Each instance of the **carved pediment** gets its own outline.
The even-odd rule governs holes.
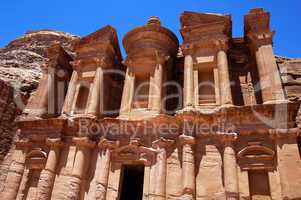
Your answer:
[[[185,11],[186,12],[182,13],[180,20],[181,21],[181,25],[182,27],[195,26],[202,24],[208,24],[219,23],[223,23],[227,22],[230,18],[231,17],[227,15],[217,14],[205,13],[201,13]]]
[[[26,165],[27,165],[29,169],[43,169],[46,163],[47,157],[47,153],[43,151],[43,150],[39,148],[34,148],[36,149],[33,149],[27,154],[26,159]]]
[[[260,144],[253,144],[251,145],[246,147],[237,153],[238,162],[242,168],[247,170],[252,169],[268,169],[273,168],[274,165],[275,151],[271,149]]]
[[[132,141],[128,144],[120,147],[114,150],[113,155],[113,159],[114,161],[123,162],[130,163],[128,162],[137,163],[141,163],[145,165],[149,165],[155,161],[156,150],[155,149],[143,146],[136,140]]]
[[[258,158],[263,159],[272,159],[274,158],[275,152],[269,148],[259,145],[252,145],[243,149],[238,153],[238,157],[241,158],[254,159]]]

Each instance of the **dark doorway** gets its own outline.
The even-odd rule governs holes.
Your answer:
[[[250,194],[252,200],[271,200],[271,196],[269,184],[268,172],[263,170],[250,170],[248,173],[249,180],[249,184]]]
[[[127,165],[123,166],[122,174],[120,200],[142,200],[143,196],[143,192],[144,174],[144,166],[142,165]]]

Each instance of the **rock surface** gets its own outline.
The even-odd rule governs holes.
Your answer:
[[[283,85],[285,89],[287,96],[290,100],[301,100],[301,59],[291,59],[289,58],[277,57],[277,61],[278,63],[279,69],[282,79]]]
[[[10,148],[15,131],[15,126],[13,122],[16,116],[21,113],[22,107],[22,103],[26,101],[32,92],[37,88],[39,80],[42,74],[41,67],[47,63],[47,49],[54,43],[60,43],[65,50],[73,57],[74,53],[72,49],[72,41],[77,37],[67,33],[47,30],[41,30],[39,31],[34,31],[28,32],[23,36],[16,39],[11,42],[5,47],[0,49],[0,164]],[[16,91],[20,91],[19,98],[16,98]],[[16,105],[16,102],[20,103],[20,107]]]
[[[70,55],[74,54],[72,50],[72,45],[71,41],[76,37],[67,33],[60,32],[54,31],[42,30],[40,31],[36,31],[28,32],[23,36],[11,42],[4,48],[0,50],[0,79],[10,83],[13,87],[18,87],[24,90],[32,89],[36,88],[39,79],[41,75],[41,67],[47,60],[46,56],[48,47],[55,42],[59,42]]]
[[[47,48],[51,46],[54,42],[59,42],[68,53],[74,58],[74,53],[72,47],[72,41],[78,37],[66,33],[46,30],[42,30],[40,31],[28,32],[23,36],[11,42],[4,48],[0,49],[0,173],[0,191],[1,191],[11,160],[11,145],[16,132],[16,128],[14,122],[15,117],[21,113],[22,109],[16,105],[14,91],[21,90],[20,101],[25,102],[32,92],[34,92],[38,85],[38,82],[42,73],[41,67],[46,64],[47,60],[46,56],[47,52]],[[277,57],[277,61],[283,83],[283,85],[288,97],[291,101],[301,100],[301,59],[293,59],[281,57]],[[221,169],[218,165],[220,161],[216,161],[217,169]],[[171,157],[170,163],[174,162]],[[173,188],[177,191],[181,189]],[[220,188],[216,188],[217,192]]]

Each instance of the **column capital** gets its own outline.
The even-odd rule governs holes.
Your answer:
[[[273,40],[274,32],[262,32],[260,33],[249,33],[247,34],[247,38],[254,47],[257,48],[263,45],[273,44]]]
[[[175,141],[173,140],[166,139],[162,137],[161,138],[157,140],[152,143],[153,148],[158,149],[158,148],[161,149],[165,149],[169,147],[173,144],[174,144]]]
[[[196,144],[196,139],[194,137],[182,134],[182,135],[179,136],[179,140],[182,145],[187,145],[185,144],[194,145]]]
[[[62,147],[63,145],[63,141],[62,143],[61,138],[47,138],[46,140],[46,144],[49,146],[53,148],[56,147]]]
[[[238,134],[233,132],[229,133],[225,132],[217,132],[218,137],[219,137],[224,144],[230,144],[235,141],[237,140],[238,136]]]
[[[22,140],[18,140],[15,142],[16,148],[22,149],[31,147],[32,146],[32,142],[28,139],[20,139]]]
[[[118,148],[120,144],[119,145],[119,141],[111,141],[107,139],[103,138],[99,141],[98,146],[100,149],[107,149],[112,150]]]
[[[271,129],[269,130],[269,134],[270,138],[274,139],[274,140],[286,138],[297,138],[300,134],[300,129],[298,128],[292,128],[288,129]]]
[[[215,42],[216,47],[217,51],[222,51],[227,52],[229,48],[229,40],[225,38],[226,39],[217,39]]]
[[[85,137],[75,137],[71,139],[73,140],[72,141],[78,146],[86,147],[91,148],[95,147],[95,142],[91,141],[89,138]]]

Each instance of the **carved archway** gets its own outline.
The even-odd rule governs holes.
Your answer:
[[[27,154],[26,159],[26,165],[27,165],[29,169],[43,169],[46,163],[47,157],[47,153],[45,152],[40,148],[35,148],[37,149],[33,149]]]
[[[258,144],[254,145],[251,145],[244,148],[240,151],[239,151],[237,155],[238,161],[242,169],[248,170],[253,169],[270,169],[274,167],[275,165],[274,161],[275,155],[275,151],[265,146]]]

